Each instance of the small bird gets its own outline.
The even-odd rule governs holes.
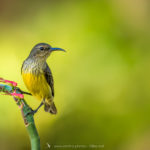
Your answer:
[[[57,112],[56,106],[55,105],[53,101],[54,97],[54,83],[52,73],[46,61],[47,59],[53,51],[64,51],[65,53],[65,50],[60,48],[52,48],[49,44],[45,43],[40,43],[34,46],[26,60],[24,61],[22,65],[21,72],[23,79],[24,82],[27,88],[31,93],[37,99],[41,101],[41,103],[37,109],[32,111],[31,113],[33,114],[37,112],[40,107],[44,104],[44,110],[52,114],[56,114]]]

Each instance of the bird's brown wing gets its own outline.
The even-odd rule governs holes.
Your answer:
[[[52,74],[50,69],[48,65],[46,63],[46,68],[44,70],[44,74],[47,82],[50,86],[52,91],[52,95],[54,98],[54,83]]]

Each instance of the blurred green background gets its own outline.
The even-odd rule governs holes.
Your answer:
[[[33,46],[40,42],[46,42],[56,47],[60,47],[67,50],[67,53],[56,52],[48,59],[48,63],[53,73],[55,84],[55,101],[58,111],[58,115],[54,116],[44,112],[43,107],[35,116],[35,120],[41,140],[42,150],[48,150],[47,142],[53,150],[55,145],[77,144],[86,145],[92,144],[103,145],[105,150],[141,150],[150,149],[150,116],[149,118],[150,110],[150,21],[149,17],[150,13],[149,4],[148,0],[78,0],[46,0],[42,1],[14,0],[0,0],[0,77],[18,82],[19,86],[24,90],[27,90],[22,80],[20,71],[23,60],[25,60]],[[11,97],[0,95],[0,150],[25,150],[30,149],[30,144],[26,130],[24,126],[20,111]],[[35,109],[40,103],[30,96],[25,96],[26,101]]]

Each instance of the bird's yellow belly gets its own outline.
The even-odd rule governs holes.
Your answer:
[[[22,73],[23,80],[27,88],[31,93],[34,96],[39,100],[43,100],[43,98],[49,99],[53,96],[52,95],[51,89],[46,80],[44,76],[45,75],[40,74],[42,75],[37,75],[39,76],[29,73]]]

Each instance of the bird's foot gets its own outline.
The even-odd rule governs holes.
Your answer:
[[[26,114],[25,115],[26,118],[28,115],[32,115],[32,116],[39,110],[35,109],[37,110],[32,110]]]
[[[26,114],[25,115],[26,118],[28,115],[34,115],[40,108],[44,103],[45,102],[45,98],[41,103],[37,108],[38,109],[32,110],[31,108],[31,111]]]
[[[32,97],[32,94],[27,92],[23,91],[17,87],[16,90],[17,90],[22,94],[31,95]]]

